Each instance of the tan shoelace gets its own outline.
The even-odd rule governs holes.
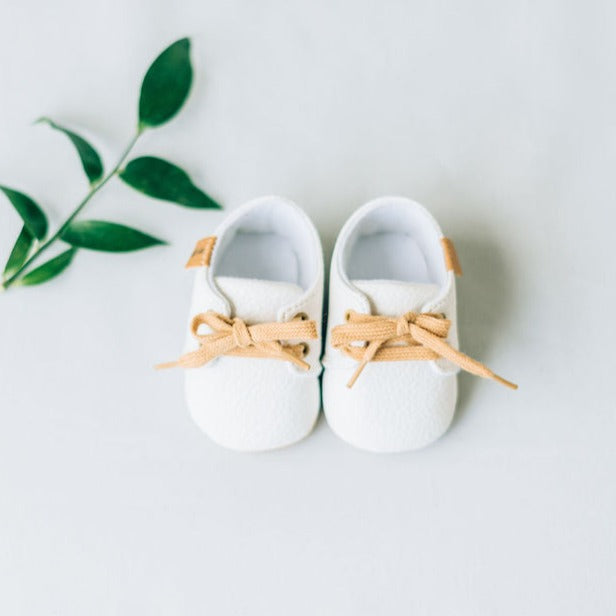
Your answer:
[[[369,361],[434,360],[440,358],[446,358],[468,372],[484,378],[489,378],[513,389],[517,389],[517,385],[508,381],[497,375],[484,365],[450,346],[446,341],[451,322],[439,314],[409,312],[397,318],[363,314],[348,310],[346,317],[346,323],[332,328],[332,346],[360,363],[347,386],[351,388]],[[359,342],[365,343],[364,347],[355,345]]]
[[[307,353],[307,345],[303,343],[283,345],[281,341],[313,339],[318,337],[316,322],[298,317],[291,321],[283,323],[276,322],[248,325],[240,318],[230,318],[212,311],[195,315],[191,323],[191,333],[198,340],[200,347],[196,350],[182,355],[177,361],[160,364],[156,367],[160,369],[175,367],[192,368],[201,366],[222,355],[276,359],[288,361],[305,370],[311,366],[301,358]],[[208,334],[199,334],[198,330],[201,325],[208,325],[213,331]]]

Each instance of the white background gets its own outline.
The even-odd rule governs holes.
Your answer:
[[[44,287],[13,290],[0,296],[0,613],[8,615],[463,614],[613,614],[616,565],[615,277],[613,264],[616,149],[616,7],[611,2],[355,0],[186,2],[121,0],[100,2],[3,0],[0,6],[0,182],[24,190],[44,205],[54,226],[64,218],[87,189],[79,163],[64,136],[29,123],[44,113],[81,131],[99,145],[108,169],[134,129],[139,83],[148,64],[165,45],[184,35],[192,36],[196,79],[190,100],[176,121],[145,136],[137,151],[162,155],[180,164],[229,210],[250,198],[276,192],[303,204],[321,232],[328,257],[341,224],[361,202],[385,194],[405,194],[429,206],[457,245],[466,275],[459,282],[461,336],[463,349],[521,385],[518,393],[463,375],[457,416],[448,435],[423,452],[380,457],[354,450],[334,437],[322,418],[311,438],[285,451],[245,456],[215,447],[193,424],[183,406],[181,372],[155,373],[152,364],[176,357],[182,345],[191,277],[181,268],[196,239],[211,232],[224,215],[150,200],[113,181],[91,204],[84,215],[131,224],[169,240],[172,245],[123,256],[81,251],[66,274]],[[0,203],[0,249],[6,257],[21,223],[4,198]]]

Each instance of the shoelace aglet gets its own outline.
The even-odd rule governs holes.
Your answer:
[[[289,361],[299,368],[307,372],[310,368],[310,364],[300,358],[290,357],[289,356],[288,361]]]
[[[161,363],[154,365],[154,369],[157,370],[162,370],[176,367],[180,365],[180,362],[176,361],[171,361],[173,362],[167,362]]]
[[[348,389],[352,388],[355,383],[368,362],[365,360],[361,362],[360,362],[352,376],[350,380],[349,380],[346,385]]]
[[[492,379],[501,384],[511,389],[516,390],[518,389],[518,385],[503,378],[493,373],[492,375]]]

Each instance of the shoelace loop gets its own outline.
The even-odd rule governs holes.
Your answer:
[[[414,360],[425,361],[446,358],[464,370],[475,375],[494,380],[513,389],[517,389],[517,385],[498,376],[483,364],[450,346],[446,341],[451,324],[442,314],[409,312],[397,317],[363,314],[350,310],[345,315],[346,323],[337,326],[332,329],[332,346],[360,363],[347,385],[351,388],[369,361],[397,361]]]
[[[183,355],[176,361],[160,364],[156,367],[160,369],[175,367],[193,368],[202,366],[219,356],[226,355],[258,358],[267,358],[288,361],[305,370],[309,369],[310,365],[302,359],[308,345],[304,343],[283,344],[283,341],[305,340],[318,338],[316,321],[299,318],[284,323],[276,322],[249,325],[240,318],[230,318],[213,311],[196,314],[191,323],[191,333],[199,343],[199,348]],[[199,334],[199,328],[203,325],[208,326],[213,332],[206,334]]]

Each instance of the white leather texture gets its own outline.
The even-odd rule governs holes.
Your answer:
[[[189,318],[210,309],[227,316],[243,318],[247,323],[289,320],[301,312],[316,322],[320,337],[322,328],[323,262],[321,244],[316,230],[304,212],[290,201],[277,197],[265,197],[250,202],[234,211],[216,231],[217,241],[209,268],[199,268],[196,272]],[[186,370],[185,391],[189,410],[196,424],[217,444],[240,451],[260,451],[278,448],[294,443],[309,434],[315,424],[320,406],[319,378],[322,344],[320,339],[308,341],[308,352],[305,358],[310,365],[309,371],[303,371],[288,362],[272,359],[222,356],[201,367]],[[246,273],[248,270],[273,273],[279,280],[267,280],[230,275],[234,273]],[[281,259],[291,261],[288,268],[276,261],[276,250],[285,247]],[[185,350],[197,348],[196,341],[188,335]],[[234,239],[242,241],[238,249],[234,247]],[[223,275],[218,275],[219,264],[223,264]],[[272,251],[265,250],[271,238]],[[258,252],[250,252],[251,247],[258,247]],[[250,239],[245,244],[243,234]]]
[[[343,323],[346,310],[389,316],[398,316],[409,311],[444,313],[452,322],[448,338],[449,344],[458,348],[457,331],[455,280],[453,273],[446,270],[440,244],[443,235],[437,223],[421,205],[401,197],[385,197],[371,202],[359,209],[345,224],[336,243],[331,265],[327,344],[324,362],[323,401],[325,415],[332,430],[344,440],[356,447],[376,452],[398,452],[424,447],[440,437],[448,428],[454,415],[457,393],[456,366],[445,360],[428,361],[370,362],[351,389],[346,386],[356,367],[356,362],[330,346],[331,328]],[[369,256],[386,264],[380,267],[399,272],[401,264],[396,260],[393,267],[387,265],[388,259],[395,259],[401,252],[400,243],[406,236],[414,247],[420,246],[425,259],[418,267],[409,267],[410,271],[426,271],[431,282],[406,280],[372,279],[349,279],[349,271],[360,274],[362,269],[348,261],[358,254],[356,247],[360,242],[373,247],[378,243],[364,239],[366,235],[379,235],[393,230],[397,233],[395,254],[383,255],[373,251]],[[363,270],[377,271],[377,266],[373,264]]]

